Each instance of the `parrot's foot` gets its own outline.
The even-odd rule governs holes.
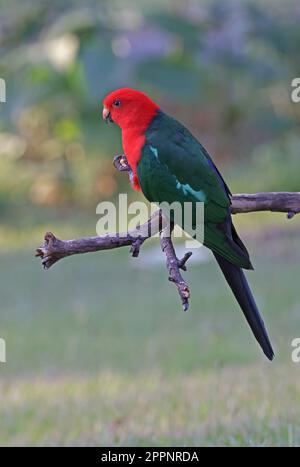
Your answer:
[[[119,171],[125,171],[130,172],[131,170],[131,169],[127,161],[127,159],[125,155],[123,154],[121,155],[116,155],[113,159],[113,164],[115,168]]]

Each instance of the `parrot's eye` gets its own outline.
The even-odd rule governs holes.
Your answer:
[[[121,101],[119,100],[115,100],[113,103],[114,106],[116,107],[120,107],[121,103]]]

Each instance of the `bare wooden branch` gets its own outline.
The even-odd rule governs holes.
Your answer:
[[[132,230],[124,233],[115,233],[103,236],[82,238],[70,240],[59,240],[54,234],[49,232],[45,235],[43,245],[36,250],[36,256],[41,258],[44,269],[48,269],[54,264],[61,259],[72,255],[111,249],[117,248],[129,245],[132,256],[137,257],[141,247],[146,240],[159,233],[162,251],[166,254],[166,264],[169,274],[169,280],[175,283],[182,302],[183,308],[186,311],[189,305],[190,292],[188,285],[182,276],[180,270],[186,270],[186,263],[192,253],[186,253],[184,257],[180,260],[178,259],[173,245],[168,223],[159,209],[150,217],[148,221]],[[264,192],[253,194],[239,194],[233,195],[231,199],[232,203],[231,210],[232,214],[260,211],[286,212],[289,218],[300,212],[300,192],[291,193],[289,192]],[[118,171],[127,171],[132,176],[130,168],[124,155],[120,155],[115,157],[113,162]]]
[[[288,213],[288,218],[291,219],[296,214],[300,212],[300,192],[260,192],[262,193],[250,194],[236,194],[232,196],[232,203],[231,210],[233,214],[260,211],[285,212]]]
[[[36,250],[36,256],[41,258],[44,269],[48,269],[59,260],[68,256],[117,248],[127,246],[131,247],[130,251],[133,257],[138,257],[140,249],[145,240],[157,234],[165,225],[165,220],[161,215],[160,211],[156,211],[148,220],[148,221],[132,230],[124,233],[113,233],[102,236],[86,237],[78,239],[66,240],[59,240],[52,232],[46,232],[43,245]]]
[[[186,271],[186,263],[192,254],[191,252],[186,253],[180,261],[177,257],[176,254],[168,227],[164,228],[160,233],[161,250],[165,253],[166,257],[166,264],[169,274],[169,280],[174,283],[177,287],[178,292],[182,302],[183,310],[187,311],[189,307],[190,290],[188,285],[181,275],[180,269]]]
[[[125,246],[131,246],[130,251],[133,257],[138,257],[140,248],[145,241],[156,234],[160,233],[161,245],[162,250],[166,255],[166,263],[169,274],[169,280],[176,284],[182,303],[184,311],[188,310],[190,292],[187,284],[180,273],[180,269],[186,272],[186,264],[192,253],[187,252],[181,260],[177,258],[175,250],[172,241],[168,223],[159,210],[150,217],[148,221],[135,229],[125,233],[108,235],[95,237],[88,237],[64,241],[57,238],[53,233],[49,232],[45,234],[43,245],[36,250],[36,256],[41,258],[44,269],[47,270],[59,260],[72,255],[99,251],[118,248]]]

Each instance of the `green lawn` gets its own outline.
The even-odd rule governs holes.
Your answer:
[[[264,312],[276,353],[276,360],[270,364],[262,354],[213,261],[192,263],[186,275],[191,287],[192,297],[190,310],[186,313],[182,311],[175,287],[168,282],[164,264],[149,260],[160,256],[151,246],[142,251],[139,259],[130,258],[127,251],[105,252],[66,259],[47,272],[42,271],[38,260],[33,258],[31,250],[0,254],[0,284],[1,312],[0,335],[7,343],[7,363],[0,366],[0,445],[143,445],[147,446],[248,445],[300,445],[300,365],[291,363],[291,341],[300,334],[299,255],[271,254],[267,244],[254,255],[256,271],[249,274],[256,297]]]

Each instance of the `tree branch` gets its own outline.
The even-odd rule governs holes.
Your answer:
[[[188,251],[180,261],[177,257],[176,254],[168,227],[167,227],[161,231],[160,234],[161,249],[166,256],[166,264],[169,274],[169,281],[173,282],[177,287],[178,292],[182,302],[183,310],[187,312],[189,305],[190,291],[188,285],[181,275],[180,269],[186,271],[186,263],[193,253]]]
[[[173,282],[176,286],[181,299],[184,311],[188,310],[190,294],[189,288],[182,276],[180,270],[186,271],[186,263],[192,254],[191,252],[186,253],[183,259],[178,259],[174,248],[168,223],[159,209],[150,217],[148,221],[132,230],[124,233],[115,233],[107,235],[95,237],[89,237],[71,240],[61,240],[55,237],[54,233],[49,232],[45,234],[43,245],[36,250],[36,256],[41,258],[44,269],[48,269],[54,264],[61,259],[72,255],[111,249],[117,248],[125,246],[130,246],[130,251],[133,257],[138,257],[140,249],[144,242],[151,237],[159,233],[161,246],[162,250],[166,257],[166,264],[169,274],[169,280]],[[265,192],[253,194],[237,194],[232,196],[231,201],[232,201],[231,210],[232,214],[260,211],[286,212],[289,219],[300,212],[300,192],[293,193],[285,192]],[[124,155],[120,155],[115,157],[113,162],[118,171],[127,171],[131,177],[131,170]]]
[[[300,192],[260,192],[262,193],[250,194],[236,194],[232,196],[232,203],[231,210],[232,214],[253,212],[258,211],[286,212],[289,219],[291,219],[296,214],[300,212]]]
[[[125,246],[131,246],[130,251],[133,257],[138,257],[140,249],[145,240],[157,234],[165,225],[165,221],[162,217],[160,211],[156,211],[145,223],[128,232],[120,233],[113,233],[102,236],[86,237],[78,239],[66,240],[59,240],[52,232],[46,232],[43,245],[36,250],[36,256],[41,258],[44,269],[48,269],[59,260],[68,256],[117,248]]]

